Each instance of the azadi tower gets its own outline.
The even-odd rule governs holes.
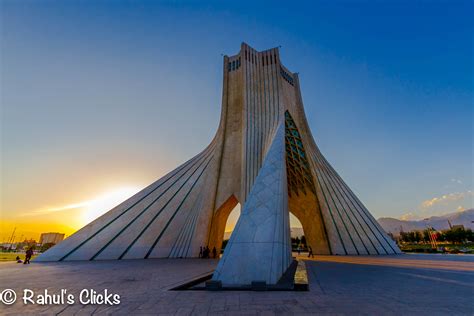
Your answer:
[[[36,259],[40,261],[52,261],[169,258],[184,258],[197,257],[201,246],[215,247],[220,252],[227,218],[239,201],[242,206],[241,215],[213,277],[224,285],[245,285],[255,281],[264,281],[268,284],[275,284],[292,262],[289,219],[289,212],[293,213],[301,223],[308,243],[316,254],[337,255],[379,255],[400,253],[399,249],[320,152],[312,135],[305,116],[298,76],[287,69],[281,62],[278,47],[259,52],[243,43],[237,56],[224,56],[222,107],[219,127],[214,138],[202,152],[86,226]]]

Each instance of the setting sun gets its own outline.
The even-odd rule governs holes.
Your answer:
[[[136,193],[140,191],[141,187],[126,186],[128,187],[121,187],[112,191],[107,192],[103,194],[92,200],[81,203],[80,207],[84,210],[81,213],[82,226],[83,226],[97,218]]]

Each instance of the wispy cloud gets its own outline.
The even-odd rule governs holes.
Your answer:
[[[454,190],[454,188],[458,188],[463,187],[465,186],[463,181],[461,179],[455,178],[451,178],[444,186],[445,190],[446,189]]]
[[[421,219],[421,217],[411,212],[407,212],[409,213],[404,214],[399,217],[400,220],[408,221],[413,220],[417,220]]]
[[[461,212],[472,206],[472,199],[474,196],[474,191],[470,190],[463,192],[457,192],[449,193],[426,200],[421,203],[418,207],[414,209],[409,211],[405,211],[405,213],[398,218],[404,220],[419,220],[428,217],[433,216],[437,216],[449,213],[457,212]]]
[[[31,216],[47,216],[50,214],[71,211],[79,211],[84,224],[86,224],[108,211],[141,190],[140,186],[124,186],[100,195],[94,199],[86,200],[60,206],[46,207],[36,210],[30,212],[26,212],[21,215],[22,217]]]
[[[436,205],[444,202],[457,201],[474,195],[474,191],[468,190],[470,191],[451,193],[447,194],[427,200],[423,201],[422,206],[425,209],[430,208]]]
[[[27,216],[45,215],[57,212],[59,212],[76,209],[84,208],[90,206],[92,203],[92,201],[82,201],[84,202],[80,202],[61,206],[55,207],[47,207],[33,211],[29,212],[27,212],[21,215],[22,217]]]

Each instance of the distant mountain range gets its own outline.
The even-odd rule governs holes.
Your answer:
[[[411,221],[395,219],[396,218],[385,217],[379,218],[378,221],[385,231],[391,233],[395,236],[398,236],[401,228],[406,232],[416,230],[423,230],[428,226],[435,228],[437,230],[442,230],[449,229],[448,219],[451,225],[462,225],[466,228],[474,229],[474,209],[469,209],[464,211],[447,214],[440,216],[433,216],[423,220],[415,220]],[[304,235],[303,229],[299,227],[291,227],[291,237],[300,237]],[[224,239],[230,239],[231,232],[225,232]]]
[[[428,226],[435,228],[437,230],[442,230],[449,229],[449,222],[453,225],[462,225],[466,228],[474,229],[474,209],[469,209],[464,211],[447,214],[440,216],[433,216],[423,220],[410,221],[397,219],[388,217],[379,218],[378,220],[379,224],[383,227],[386,232],[390,232],[395,236],[399,235],[401,229],[406,232],[416,230],[424,230]]]

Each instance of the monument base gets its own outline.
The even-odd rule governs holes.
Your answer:
[[[218,291],[308,291],[309,289],[305,262],[294,259],[291,264],[276,284],[268,284],[264,281],[258,280],[253,281],[249,284],[235,285],[227,285],[218,280],[212,280],[212,274],[209,274],[203,277],[202,276],[171,289],[179,291],[184,290],[195,290]]]

